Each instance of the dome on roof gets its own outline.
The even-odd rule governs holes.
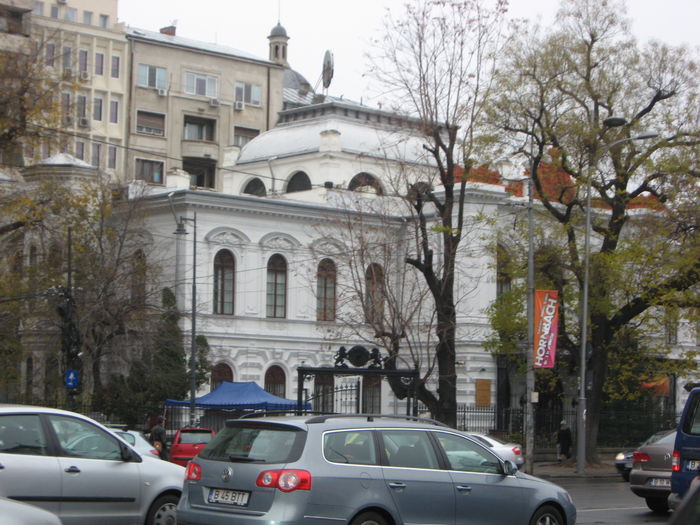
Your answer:
[[[285,28],[278,22],[278,24],[272,29],[270,34],[269,37],[283,37],[287,38],[288,36]]]
[[[310,83],[298,72],[290,68],[285,68],[284,72],[283,83],[283,87],[297,90],[301,89],[307,91],[312,91]]]

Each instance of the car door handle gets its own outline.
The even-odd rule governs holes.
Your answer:
[[[79,473],[81,472],[79,468],[75,466],[73,466],[66,468],[64,471],[67,473]]]
[[[402,482],[389,482],[388,484],[390,488],[397,489],[401,489],[406,488],[406,484]]]
[[[469,493],[472,491],[472,487],[468,486],[461,485],[457,485],[457,487],[456,487],[459,492]]]

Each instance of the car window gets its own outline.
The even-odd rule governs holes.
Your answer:
[[[683,427],[684,432],[689,434],[700,435],[700,395],[695,395],[690,402],[691,404],[688,409],[688,416],[684,422]]]
[[[420,468],[427,468],[434,469],[438,468],[438,461],[431,443],[427,432],[423,431],[409,430],[386,430],[381,432],[382,441],[387,458],[389,466]]]
[[[483,437],[478,435],[470,434],[471,437],[481,443],[481,444],[490,448],[494,447],[493,446],[488,440]]]
[[[198,444],[209,443],[212,437],[212,433],[208,431],[204,431],[200,432],[182,432],[180,435],[180,444]]]
[[[490,452],[477,444],[467,439],[457,435],[439,432],[441,433],[435,433],[438,442],[444,451],[452,470],[486,473],[501,473],[500,461]]]
[[[102,459],[121,460],[121,449],[117,440],[112,436],[89,422],[68,416],[56,415],[50,415],[49,419],[59,441],[64,456],[92,459]]]
[[[199,454],[200,458],[227,461],[252,461],[266,463],[282,463],[294,461],[299,458],[305,439],[306,433],[301,429],[287,425],[266,423],[233,421],[228,423]]]
[[[338,432],[329,432],[324,435],[324,457],[329,461],[337,463],[342,463],[372,465],[378,464],[373,440],[371,431],[340,431]]]
[[[136,440],[135,436],[127,432],[117,431],[115,431],[116,434],[129,444],[133,446],[136,442]]]
[[[0,453],[5,453],[29,455],[48,455],[46,436],[42,429],[38,415],[7,414],[0,417]]]

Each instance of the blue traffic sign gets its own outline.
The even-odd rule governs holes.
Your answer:
[[[72,389],[79,387],[79,374],[78,370],[72,369],[68,369],[65,373],[64,383],[66,388]]]

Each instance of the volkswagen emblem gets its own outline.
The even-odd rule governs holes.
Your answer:
[[[227,467],[222,471],[221,476],[221,478],[223,482],[227,482],[231,479],[233,472],[232,468],[228,467]]]

